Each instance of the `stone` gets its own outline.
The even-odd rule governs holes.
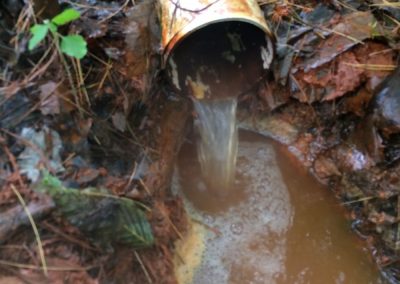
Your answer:
[[[400,68],[398,68],[388,77],[387,77],[377,89],[372,104],[373,109],[374,125],[386,136],[396,133],[400,133]]]

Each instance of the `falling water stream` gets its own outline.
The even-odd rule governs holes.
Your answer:
[[[228,194],[229,189],[233,184],[235,170],[238,142],[236,120],[236,114],[237,102],[236,98],[224,98],[226,99],[208,100],[194,100],[194,105],[198,115],[198,129],[200,134],[200,138],[198,144],[198,155],[203,175],[206,181],[208,187],[222,196]]]
[[[192,221],[188,235],[177,246],[176,274],[180,283],[194,284],[225,283],[241,284],[328,283],[338,284],[351,283],[382,283],[377,270],[360,243],[350,229],[337,202],[327,189],[320,185],[299,166],[297,167],[284,148],[258,135],[241,132],[237,156],[237,165],[234,179],[226,194],[222,197],[218,194],[214,194],[208,183],[220,184],[220,181],[210,181],[228,173],[227,168],[217,169],[214,165],[207,180],[203,178],[200,169],[213,161],[213,157],[206,156],[201,167],[198,162],[196,151],[204,151],[209,145],[196,148],[195,145],[186,144],[181,151],[174,182],[174,191],[182,196]],[[217,161],[219,166],[226,167],[221,159]],[[220,152],[213,148],[212,153]],[[228,169],[234,170],[231,164]]]

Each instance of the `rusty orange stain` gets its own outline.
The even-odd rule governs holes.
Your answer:
[[[163,62],[165,63],[174,47],[184,38],[193,32],[203,27],[217,22],[230,21],[234,20],[247,22],[256,26],[263,30],[271,39],[273,35],[266,22],[263,14],[256,0],[159,0],[158,5],[162,32],[161,35],[161,44],[163,55]]]

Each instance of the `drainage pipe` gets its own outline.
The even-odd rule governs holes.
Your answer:
[[[163,56],[163,65],[176,89],[181,92],[192,96],[198,99],[234,97],[250,89],[265,75],[265,71],[269,69],[273,58],[273,36],[266,22],[263,14],[256,0],[158,0],[158,6],[162,32],[161,41]]]

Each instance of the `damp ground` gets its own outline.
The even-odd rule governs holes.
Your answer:
[[[223,281],[240,282],[239,274],[227,273],[239,267],[245,279],[271,279],[277,282],[367,283],[376,281],[378,267],[389,283],[400,283],[400,166],[399,67],[400,11],[393,1],[316,1],[258,1],[277,40],[273,70],[249,93],[242,94],[237,100],[246,116],[240,120],[243,126],[268,136],[286,145],[308,170],[304,170],[293,158],[278,153],[276,163],[262,161],[263,153],[255,158],[252,151],[239,161],[244,179],[230,195],[226,204],[204,192],[207,187],[193,179],[187,181],[199,212],[208,212],[206,216],[190,211],[193,230],[189,230],[184,249],[175,254],[175,242],[187,231],[186,216],[180,198],[171,195],[170,187],[175,158],[196,114],[188,94],[179,95],[161,70],[160,29],[154,0],[78,1],[9,0],[0,2],[0,283],[176,283],[172,255],[183,256],[177,263],[189,262],[188,253],[194,262],[206,262],[208,250],[200,245],[225,244],[218,236],[230,235],[236,248],[228,250],[225,245],[215,250],[230,256],[224,261],[215,260],[224,270],[211,271]],[[67,188],[108,190],[111,195],[132,199],[150,209],[141,223],[150,222],[155,245],[142,250],[111,242],[107,250],[96,245],[99,239],[74,226],[58,213],[50,197],[35,193],[35,180],[43,181],[38,169],[47,169]],[[67,8],[75,8],[82,16],[59,30],[62,35],[82,35],[87,43],[88,55],[80,61],[62,55],[49,37],[32,51],[28,47],[32,27],[54,17]],[[289,163],[279,175],[287,184],[276,185],[279,195],[268,184],[259,197],[253,183],[266,173],[258,168],[261,164],[272,174],[269,163],[281,165],[281,160]],[[97,218],[84,221],[101,227],[105,218],[116,211],[109,210],[112,201],[93,214]],[[255,259],[241,258],[239,252],[248,253],[250,244],[255,245],[253,250],[278,255],[278,260],[255,254]],[[31,213],[42,241],[40,246],[25,211],[16,193],[20,194]],[[329,190],[318,185],[308,186],[302,178],[310,171],[329,186]],[[241,215],[246,206],[264,211],[261,216],[251,211],[245,222]],[[218,227],[211,217],[221,215],[228,225]],[[239,80],[228,80],[227,86],[242,86]],[[233,224],[226,211],[242,220]],[[251,198],[259,198],[267,203],[247,203]],[[194,253],[188,239],[201,247]],[[253,263],[258,272],[247,269]],[[258,268],[267,263],[267,271]],[[197,177],[201,169],[185,167],[197,171]],[[370,257],[377,265],[369,265]]]

